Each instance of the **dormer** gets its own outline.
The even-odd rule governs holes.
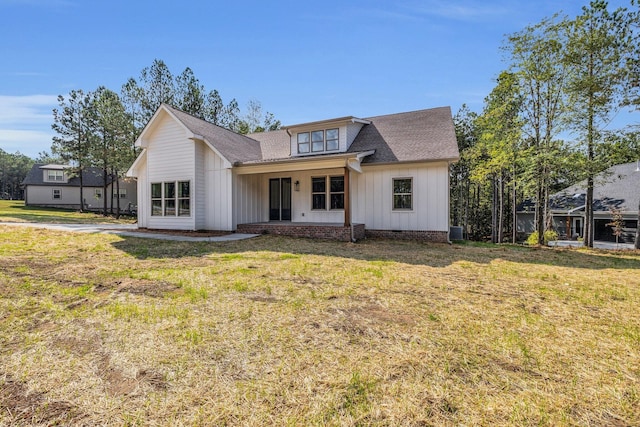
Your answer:
[[[67,183],[69,178],[65,171],[70,166],[49,164],[40,167],[43,173],[43,182],[48,183]]]
[[[372,122],[351,116],[339,118],[300,124],[284,127],[290,137],[291,157],[308,156],[327,154],[343,153],[348,150],[351,144],[363,126]]]

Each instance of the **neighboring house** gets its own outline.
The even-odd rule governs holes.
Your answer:
[[[593,204],[594,220],[594,240],[603,241],[616,241],[612,226],[608,225],[613,221],[611,207],[619,210],[623,217],[623,233],[618,241],[633,243],[635,236],[640,198],[640,169],[635,162],[613,166],[596,176],[594,180],[594,200]],[[576,239],[583,236],[585,218],[586,180],[569,187],[555,194],[550,197],[550,212],[552,216],[552,226],[562,239]],[[519,232],[530,233],[535,230],[535,203],[528,202],[520,205],[517,215]]]
[[[49,164],[35,164],[22,183],[25,191],[25,206],[41,206],[74,209],[80,209],[80,177],[70,175],[70,166]],[[104,196],[102,170],[91,166],[83,171],[83,197],[86,210],[103,210]],[[122,212],[137,204],[137,186],[134,179],[126,178],[120,180],[119,189],[115,182],[109,180],[106,193],[108,209],[118,207],[118,198]]]
[[[143,150],[127,173],[138,181],[138,225],[142,228],[188,230],[212,230],[269,233],[354,240],[368,235],[402,237],[447,241],[449,230],[449,165],[459,157],[451,111],[446,107],[360,119],[352,116],[288,126],[280,130],[243,136],[217,126],[163,104],[155,113],[135,143]]]

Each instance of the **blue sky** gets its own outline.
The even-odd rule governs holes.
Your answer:
[[[587,1],[453,0],[403,0],[243,1],[29,0],[0,0],[0,149],[34,156],[51,146],[52,109],[57,106],[56,97],[73,89],[94,90],[101,84],[117,92],[129,77],[136,77],[157,58],[164,60],[175,75],[189,66],[208,90],[217,89],[225,102],[235,97],[243,109],[249,99],[257,99],[285,125],[348,115],[363,117],[449,105],[455,113],[465,102],[473,111],[481,111],[483,98],[493,89],[495,76],[505,67],[500,50],[505,36],[561,11],[573,17]],[[609,1],[611,8],[630,5],[628,0]],[[624,114],[629,120],[638,122],[637,115]]]

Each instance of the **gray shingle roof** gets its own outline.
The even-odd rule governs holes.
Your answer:
[[[373,123],[362,128],[349,149],[350,152],[360,152],[375,149],[376,153],[364,159],[363,163],[378,163],[437,160],[456,160],[460,157],[450,107],[439,107],[430,109],[366,118]]]
[[[349,154],[375,150],[375,154],[366,158],[362,163],[382,163],[445,160],[457,160],[459,155],[451,111],[449,106],[373,117],[365,119],[372,123],[364,125],[348,150]],[[169,106],[165,105],[192,133],[201,135],[232,163],[252,162],[290,158],[290,138],[286,130],[282,130],[244,135],[238,134],[195,117]]]
[[[66,167],[62,165],[46,165],[50,168],[41,168],[45,165],[41,163],[38,163],[33,165],[31,169],[23,181],[21,185],[39,185],[65,187],[79,187],[80,183],[79,177],[71,177],[68,182],[52,182],[44,181],[43,169],[54,169],[56,170],[65,169]],[[83,187],[103,187],[103,182],[102,169],[95,167],[88,167],[83,172]],[[109,184],[112,179],[108,179]]]
[[[202,136],[212,145],[228,160],[232,163],[258,159],[262,157],[260,143],[255,140],[213,124],[191,115],[165,104],[165,107],[171,111],[179,121],[195,134]]]
[[[594,180],[594,212],[609,212],[609,206],[613,206],[623,211],[637,211],[640,198],[640,172],[636,172],[637,162],[614,165],[596,176]],[[564,211],[584,206],[587,182],[584,180],[565,189],[551,196],[551,209]]]
[[[247,136],[259,142],[260,142],[262,156],[260,160],[264,160],[281,159],[290,157],[290,138],[285,129],[273,131],[256,133]]]

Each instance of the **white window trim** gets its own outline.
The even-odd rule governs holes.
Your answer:
[[[65,180],[64,171],[60,170],[54,170],[48,169],[50,170],[46,170],[47,182],[64,182]],[[52,178],[53,175],[53,180]]]
[[[414,181],[413,177],[392,177],[391,199],[391,203],[392,211],[400,213],[401,212],[413,212],[415,205],[415,196]],[[394,186],[396,180],[411,180],[411,193],[395,193],[395,184]],[[411,208],[395,208],[395,196],[398,195],[407,195],[407,194],[411,196]]]
[[[150,184],[150,190],[149,199],[151,202],[150,216],[154,217],[175,218],[191,218],[193,215],[193,203],[191,203],[193,199],[193,192],[191,183],[192,181],[188,179],[183,179],[181,180],[170,181],[152,182]],[[168,200],[165,196],[165,188],[166,184],[171,184],[171,183],[175,185],[175,197],[169,199],[175,201],[175,213],[169,215],[165,214],[166,205],[165,204],[166,200]],[[189,197],[179,197],[179,190],[180,184],[186,182],[189,184]],[[189,200],[189,215],[180,215],[180,200]],[[153,201],[161,200],[160,210],[161,214],[159,215],[153,215]],[[160,185],[161,197],[153,197],[153,185]],[[120,189],[123,190],[127,189]]]

